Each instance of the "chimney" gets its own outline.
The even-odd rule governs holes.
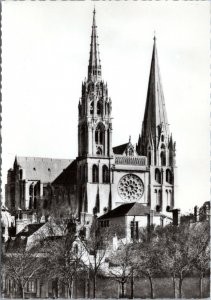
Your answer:
[[[180,209],[174,209],[172,210],[173,218],[173,225],[178,226],[180,223]]]

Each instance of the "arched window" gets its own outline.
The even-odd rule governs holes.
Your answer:
[[[100,99],[97,103],[97,113],[98,115],[103,114],[103,104],[101,100]]]
[[[108,103],[105,103],[105,115],[108,114]]]
[[[170,183],[171,185],[173,181],[173,177],[171,172],[168,168],[166,171],[166,182]]]
[[[162,194],[160,189],[157,194],[157,202],[156,209],[158,212],[162,210]]]
[[[167,206],[166,207],[166,211],[169,212],[171,207],[170,208],[169,198],[169,194],[168,190],[164,191],[166,192],[166,200]]]
[[[96,144],[100,144],[102,145],[104,141],[104,127],[102,123],[99,123],[96,128],[95,133],[95,140]]]
[[[159,183],[161,183],[161,173],[159,169],[155,169],[155,180]]]
[[[161,141],[164,142],[164,135],[162,133],[161,137]]]
[[[128,154],[129,156],[133,156],[134,155],[134,151],[132,147],[130,149],[129,147]]]
[[[97,165],[93,165],[92,170],[92,175],[93,183],[97,183],[99,181],[98,170],[98,166]]]
[[[160,155],[161,160],[161,164],[162,166],[166,166],[166,155],[164,151],[162,151]]]
[[[90,114],[93,114],[94,112],[94,107],[93,100],[90,104]]]
[[[102,155],[102,149],[99,147],[98,146],[96,153],[98,155]]]
[[[102,171],[103,175],[103,183],[109,183],[109,171],[107,166],[105,165],[104,165],[102,170],[103,172]]]

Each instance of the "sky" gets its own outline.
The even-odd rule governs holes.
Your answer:
[[[131,134],[132,143],[136,143],[140,134],[145,105],[152,52],[154,31],[157,38],[158,57],[170,130],[177,145],[177,165],[178,189],[176,205],[184,213],[191,211],[195,205],[201,205],[210,198],[209,140],[210,132],[209,128],[210,106],[209,91],[210,81],[209,72],[210,40],[209,30],[210,15],[209,1],[71,1],[3,1],[2,6],[2,149],[2,192],[4,198],[4,186],[6,182],[7,170],[13,166],[15,155],[60,158],[75,158],[77,154],[77,138],[78,102],[81,95],[81,83],[87,75],[93,9],[95,4],[98,36],[103,80],[107,82],[109,95],[112,100],[113,132],[113,146],[127,142]]]

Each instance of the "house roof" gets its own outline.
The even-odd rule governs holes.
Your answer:
[[[76,184],[76,179],[77,164],[76,160],[73,160],[67,168],[63,170],[61,174],[53,181],[53,184],[58,185],[65,185]]]
[[[24,229],[19,232],[16,236],[17,237],[25,236],[28,237],[32,235],[34,233],[46,223],[37,223],[35,224],[28,224],[28,225],[24,227]]]
[[[44,183],[52,182],[54,180],[61,174],[64,169],[66,169],[73,160],[74,159],[56,159],[52,158],[32,157],[21,157],[19,156],[15,158],[14,167],[18,166],[24,170],[23,174],[23,178],[25,179],[32,180],[39,180]]]
[[[146,215],[150,213],[150,208],[140,203],[134,202],[130,203],[126,203],[121,205],[105,214],[99,217],[98,219],[106,219],[124,216],[139,216]],[[161,215],[160,213],[154,212],[154,215]]]

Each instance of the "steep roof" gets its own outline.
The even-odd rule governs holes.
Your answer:
[[[163,131],[166,137],[170,136],[169,135],[169,126],[167,118],[166,108],[161,80],[160,71],[158,61],[157,49],[156,44],[156,39],[154,36],[154,42],[152,56],[150,73],[148,87],[147,97],[145,110],[143,123],[142,128],[142,138],[147,138],[151,135],[156,146],[157,138],[159,135],[159,130]]]
[[[96,12],[94,8],[93,15],[92,32],[91,36],[90,53],[88,71],[88,80],[97,80],[101,79],[101,64],[99,52],[99,46],[98,42],[97,29],[95,16]]]
[[[62,172],[62,171],[68,167],[73,160],[71,159],[56,159],[52,158],[32,157],[21,157],[19,156],[15,158],[14,168],[16,164],[17,165],[24,169],[23,176],[23,178],[30,180],[41,180],[41,182],[46,183],[51,182],[57,178]]]
[[[117,155],[123,155],[125,154],[126,156],[131,148],[135,154],[137,154],[134,146],[131,142],[131,138],[129,138],[129,142],[128,142],[124,144],[118,145],[120,146],[113,147],[113,153]]]
[[[35,224],[28,224],[28,225],[24,227],[24,229],[19,232],[16,236],[16,237],[20,237],[23,236],[28,237],[32,235],[34,233],[46,223],[37,223]]]
[[[99,217],[98,219],[106,219],[118,217],[125,216],[139,216],[146,215],[150,213],[150,208],[141,204],[136,202],[131,202],[133,203],[126,203],[121,205],[105,214]],[[155,215],[160,215],[159,213],[155,213]]]
[[[118,154],[122,155],[125,151],[126,150],[129,143],[124,143],[126,144],[122,144],[118,146],[114,147],[113,148],[113,152],[114,154]]]
[[[77,180],[76,173],[77,169],[77,164],[76,160],[73,160],[67,168],[63,170],[61,174],[54,180],[52,184],[59,185],[65,185],[76,184]]]

